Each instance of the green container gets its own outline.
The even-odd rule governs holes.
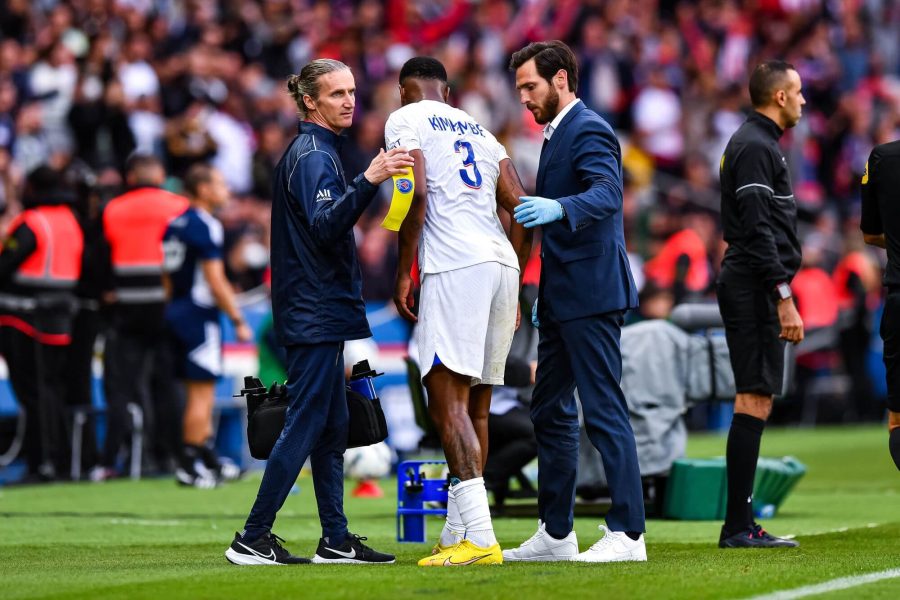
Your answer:
[[[678,459],[673,463],[666,488],[663,513],[666,518],[685,520],[724,520],[727,497],[727,483],[725,457],[709,459]],[[753,503],[755,512],[774,514],[806,471],[806,467],[795,458],[759,458],[754,484]]]
[[[767,458],[760,458],[757,467],[757,472],[754,487],[753,505],[755,510],[759,511],[766,506],[771,506],[777,509],[784,501],[795,486],[806,472],[806,467],[800,461],[793,457],[785,457],[781,459]]]
[[[688,520],[722,520],[725,514],[726,482],[725,458],[714,458],[712,459],[678,459],[673,463],[666,487],[663,515],[668,518]]]

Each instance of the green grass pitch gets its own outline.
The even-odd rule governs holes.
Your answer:
[[[776,535],[796,534],[801,549],[769,551],[718,550],[715,546],[720,523],[650,520],[647,535],[649,562],[644,564],[520,564],[452,569],[420,568],[414,564],[431,546],[395,543],[394,483],[384,482],[385,500],[346,499],[351,531],[368,536],[371,546],[398,554],[398,565],[358,566],[237,567],[229,565],[222,554],[246,515],[258,487],[259,476],[211,491],[178,488],[172,480],[119,481],[102,484],[63,484],[41,487],[0,488],[0,598],[8,600],[23,598],[141,598],[170,600],[176,598],[431,598],[435,597],[494,598],[741,598],[900,567],[900,477],[888,454],[884,427],[845,427],[808,430],[771,429],[763,437],[763,456],[795,455],[810,469],[776,517],[762,523]],[[302,478],[300,495],[290,496],[274,527],[293,553],[311,556],[320,535],[310,479]],[[900,598],[900,578],[894,578],[825,595],[829,598]],[[534,532],[536,519],[500,519],[493,521],[501,545],[515,546]],[[722,436],[692,435],[688,455],[698,457],[722,455],[726,441]],[[582,550],[598,538],[596,518],[578,517],[575,524]],[[440,521],[429,521],[428,536],[438,534]]]

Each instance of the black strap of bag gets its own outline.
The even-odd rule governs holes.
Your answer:
[[[286,389],[283,384],[273,383],[268,390],[263,385],[258,378],[247,376],[244,380],[244,387],[237,396],[246,396],[248,409],[247,436],[250,453],[253,458],[264,460],[268,458],[284,427],[288,403]]]
[[[289,403],[285,385],[274,383],[267,389],[257,377],[247,376],[244,380],[244,387],[235,397],[246,397],[248,410],[247,436],[251,457],[261,460],[267,460],[284,427]],[[346,393],[349,417],[347,448],[352,448],[370,445],[384,441],[388,435],[385,416],[379,399],[373,395],[372,400],[347,386]],[[354,372],[370,376],[367,360],[354,367]]]
[[[388,434],[385,416],[380,401],[377,397],[371,400],[361,394],[354,391],[348,387],[346,391],[349,415],[348,440],[347,447],[352,448],[371,445],[384,441]]]

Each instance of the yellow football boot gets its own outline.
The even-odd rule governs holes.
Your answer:
[[[454,545],[443,546],[439,540],[433,547],[431,552],[432,556],[441,553],[446,552],[456,546]]]
[[[465,539],[454,546],[441,552],[422,559],[418,562],[418,566],[455,566],[476,565],[503,564],[502,552],[498,543],[486,548],[480,547]]]

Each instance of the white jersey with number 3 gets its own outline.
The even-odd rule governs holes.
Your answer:
[[[409,151],[420,149],[425,157],[426,182],[415,181],[416,186],[427,185],[427,204],[425,221],[419,247],[419,267],[422,274],[440,273],[487,262],[497,262],[518,270],[518,260],[497,215],[496,191],[500,161],[508,157],[504,147],[467,113],[442,102],[426,100],[404,106],[390,115],[385,127],[386,148],[402,146]]]

